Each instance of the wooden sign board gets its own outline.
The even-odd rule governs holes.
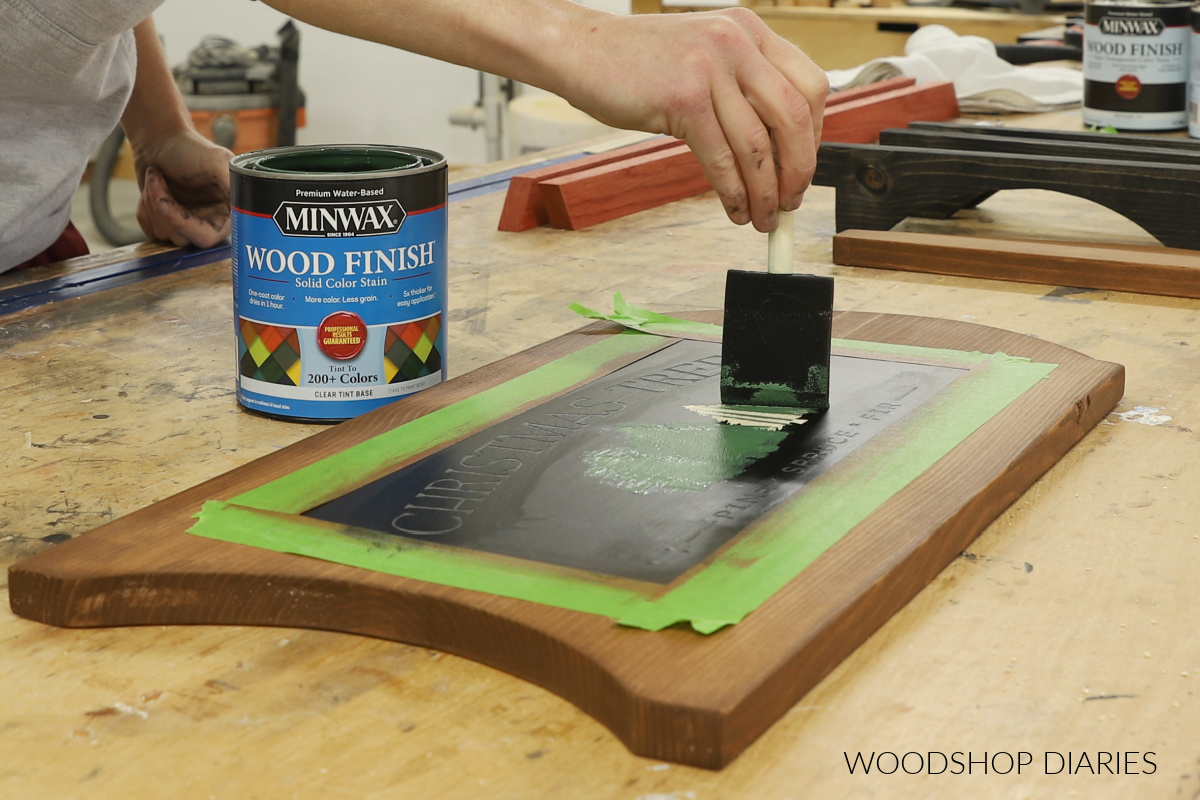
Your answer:
[[[599,720],[638,755],[718,769],[732,760],[963,550],[972,539],[1116,405],[1123,392],[1123,368],[1031,337],[961,322],[848,312],[835,315],[834,335],[864,352],[896,353],[896,346],[1007,354],[1056,367],[882,502],[740,622],[705,636],[681,624],[650,631],[618,624],[610,617],[188,534],[205,502],[249,495],[363,445],[509,386],[516,380],[615,338],[616,328],[601,322],[328,430],[12,566],[9,577],[12,609],[21,616],[63,626],[200,623],[308,627],[375,636],[449,651],[502,669],[559,694]],[[583,568],[540,565],[529,574],[544,576],[547,570],[574,571],[597,585],[641,585],[652,603],[717,565],[768,521],[825,485],[859,457],[853,453],[737,534],[706,549],[697,562],[682,562],[657,575],[586,576]],[[568,398],[654,352],[695,343],[664,339],[595,366],[550,400]],[[469,425],[384,469],[369,469],[355,479],[360,487],[401,472],[481,432]],[[904,443],[904,419],[882,434],[879,442]],[[514,420],[535,406],[518,402],[500,421]],[[941,374],[953,391],[957,365],[948,360]],[[313,497],[298,507],[307,511],[330,498]],[[930,414],[937,397],[917,413]],[[925,389],[938,397],[936,381]]]

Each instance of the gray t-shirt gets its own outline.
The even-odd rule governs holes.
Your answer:
[[[117,124],[132,89],[137,60],[131,27],[148,17],[161,0],[0,0],[0,273],[40,253],[57,239],[69,220],[71,200],[92,153]]]

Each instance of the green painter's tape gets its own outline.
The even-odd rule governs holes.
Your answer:
[[[792,500],[779,505],[706,566],[669,590],[521,560],[449,548],[321,522],[298,514],[360,485],[370,478],[429,449],[484,428],[520,408],[547,398],[585,380],[616,358],[650,352],[659,345],[653,337],[628,332],[612,336],[568,356],[224,502],[207,502],[189,532],[213,538],[309,556],[399,576],[607,616],[627,625],[656,630],[684,621],[703,634],[740,621],[891,497],[1056,367],[1007,356],[841,340],[834,345],[852,351],[948,361],[975,367],[911,415],[898,430],[884,435],[888,445],[864,448],[809,484]]]
[[[614,311],[611,315],[594,311],[575,302],[570,309],[587,318],[610,321],[620,324],[630,329],[652,334],[677,338],[689,338],[710,341],[720,341],[722,330],[721,326],[708,323],[695,322],[668,316],[629,304],[624,299],[620,292],[614,294]]]
[[[560,570],[528,569],[523,562],[471,552],[463,552],[372,531],[347,529],[301,516],[286,515],[219,501],[208,501],[198,516],[200,521],[188,532],[214,539],[300,555],[444,585],[537,602],[571,610],[616,615],[620,609],[636,607],[642,596],[603,576]]]
[[[240,505],[290,513],[300,513],[341,495],[358,485],[361,477],[399,464],[415,455],[498,421],[520,406],[544,400],[589,378],[605,365],[624,356],[650,353],[662,344],[632,332],[610,337],[504,383],[422,417],[234,498],[230,501]]]
[[[655,630],[686,620],[703,633],[734,623],[779,590],[843,536],[982,425],[1054,369],[1056,365],[1032,363],[1027,359],[912,348],[888,348],[889,352],[932,357],[960,356],[957,360],[979,364],[983,367],[966,374],[916,412],[900,437],[887,448],[873,448],[869,458],[849,458],[802,490],[795,500],[781,505],[726,551],[712,565],[657,601],[640,604],[619,620],[624,624]],[[739,609],[722,600],[724,595],[737,596]]]

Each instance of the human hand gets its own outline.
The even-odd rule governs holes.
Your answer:
[[[138,222],[148,237],[155,240],[168,241],[178,246],[213,247],[228,237],[230,229],[228,160],[233,155],[230,151],[209,141],[193,131],[185,129],[149,146],[135,150],[135,165],[141,186],[137,215]]]
[[[564,61],[563,85],[556,90],[580,109],[611,125],[670,134],[686,141],[698,157],[731,220],[740,225],[752,221],[756,229],[769,232],[777,226],[778,211],[798,208],[814,173],[828,83],[825,73],[797,48],[771,31],[754,12],[741,7],[711,12],[630,16],[598,15],[572,41],[573,58]]]

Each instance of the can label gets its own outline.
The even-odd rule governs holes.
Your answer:
[[[439,170],[353,174],[266,171],[238,170],[240,156],[234,162],[231,186],[234,305],[238,350],[238,401],[249,409],[280,417],[329,421],[350,418],[441,382],[445,377],[444,303],[447,281],[446,164]],[[280,148],[294,156],[305,148]],[[306,164],[293,158],[283,165]]]
[[[1084,87],[1083,102],[1084,123],[1130,130],[1171,130],[1187,127],[1187,89],[1191,32],[1190,5],[1186,3],[1098,3],[1088,3],[1085,13],[1083,60]]]

